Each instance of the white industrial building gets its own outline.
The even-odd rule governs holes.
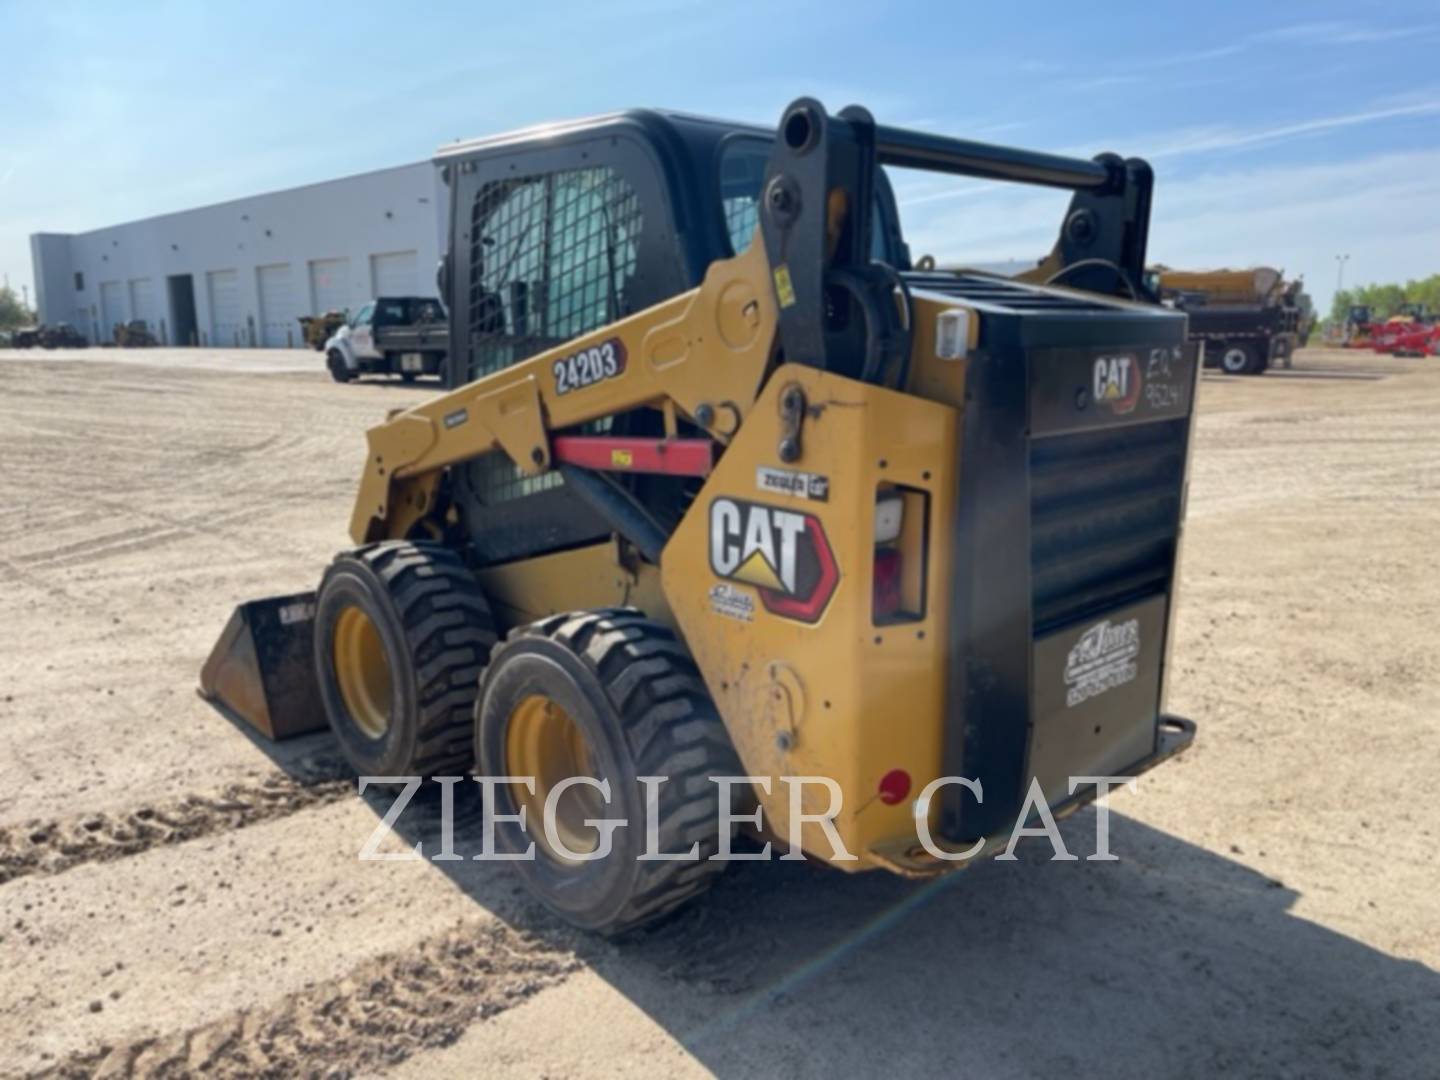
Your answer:
[[[444,245],[447,205],[437,169],[426,161],[74,234],[42,233],[30,237],[37,302],[43,323],[68,322],[98,343],[112,341],[115,324],[140,319],[166,344],[186,345],[282,347],[302,345],[299,317],[331,310],[354,310],[376,295],[435,295],[435,269]]]

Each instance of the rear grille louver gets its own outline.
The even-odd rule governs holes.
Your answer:
[[[1029,449],[1033,625],[1036,635],[1168,589],[1178,534],[1183,483],[1186,420],[1176,420],[1033,439]]]

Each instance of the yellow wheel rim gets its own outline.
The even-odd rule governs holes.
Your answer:
[[[356,726],[369,738],[379,739],[388,731],[391,721],[392,677],[388,659],[378,630],[370,616],[355,605],[342,609],[335,625],[333,648],[334,669],[343,701]]]
[[[560,782],[575,776],[594,776],[591,751],[582,731],[566,710],[544,695],[536,694],[522,699],[511,712],[506,732],[506,774],[534,779],[533,793],[522,782],[510,785],[517,806],[525,809],[527,830],[538,846],[559,862],[571,861],[551,845],[543,827],[544,808],[549,795]],[[584,822],[603,817],[604,804],[600,791],[588,784],[578,784],[564,791],[557,801],[554,822],[555,833],[566,849],[579,855],[594,852],[599,846],[599,831]]]

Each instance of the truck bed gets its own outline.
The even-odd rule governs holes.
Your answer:
[[[401,326],[382,326],[375,329],[374,336],[377,347],[384,352],[418,351],[423,352],[438,351],[444,353],[448,348],[448,327],[443,323],[423,323]]]

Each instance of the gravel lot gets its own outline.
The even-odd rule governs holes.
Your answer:
[[[356,861],[383,803],[362,801],[325,735],[270,746],[226,722],[194,695],[197,671],[236,600],[311,586],[344,536],[366,425],[428,392],[392,384],[333,385],[313,352],[96,351],[0,354],[0,904],[0,1071],[68,1075],[376,1073],[411,1075],[844,1075],[882,1071],[1012,1078],[1081,1070],[1123,1076],[1440,1076],[1440,807],[1433,790],[1440,764],[1440,362],[1306,350],[1292,370],[1254,379],[1204,376],[1170,707],[1201,723],[1196,749],[1113,800],[1115,863],[1047,863],[1045,847],[927,885],[790,863],[741,864],[703,904],[619,947],[570,934],[529,902],[511,871],[496,864]],[[1094,810],[1065,823],[1072,851],[1093,851]]]

